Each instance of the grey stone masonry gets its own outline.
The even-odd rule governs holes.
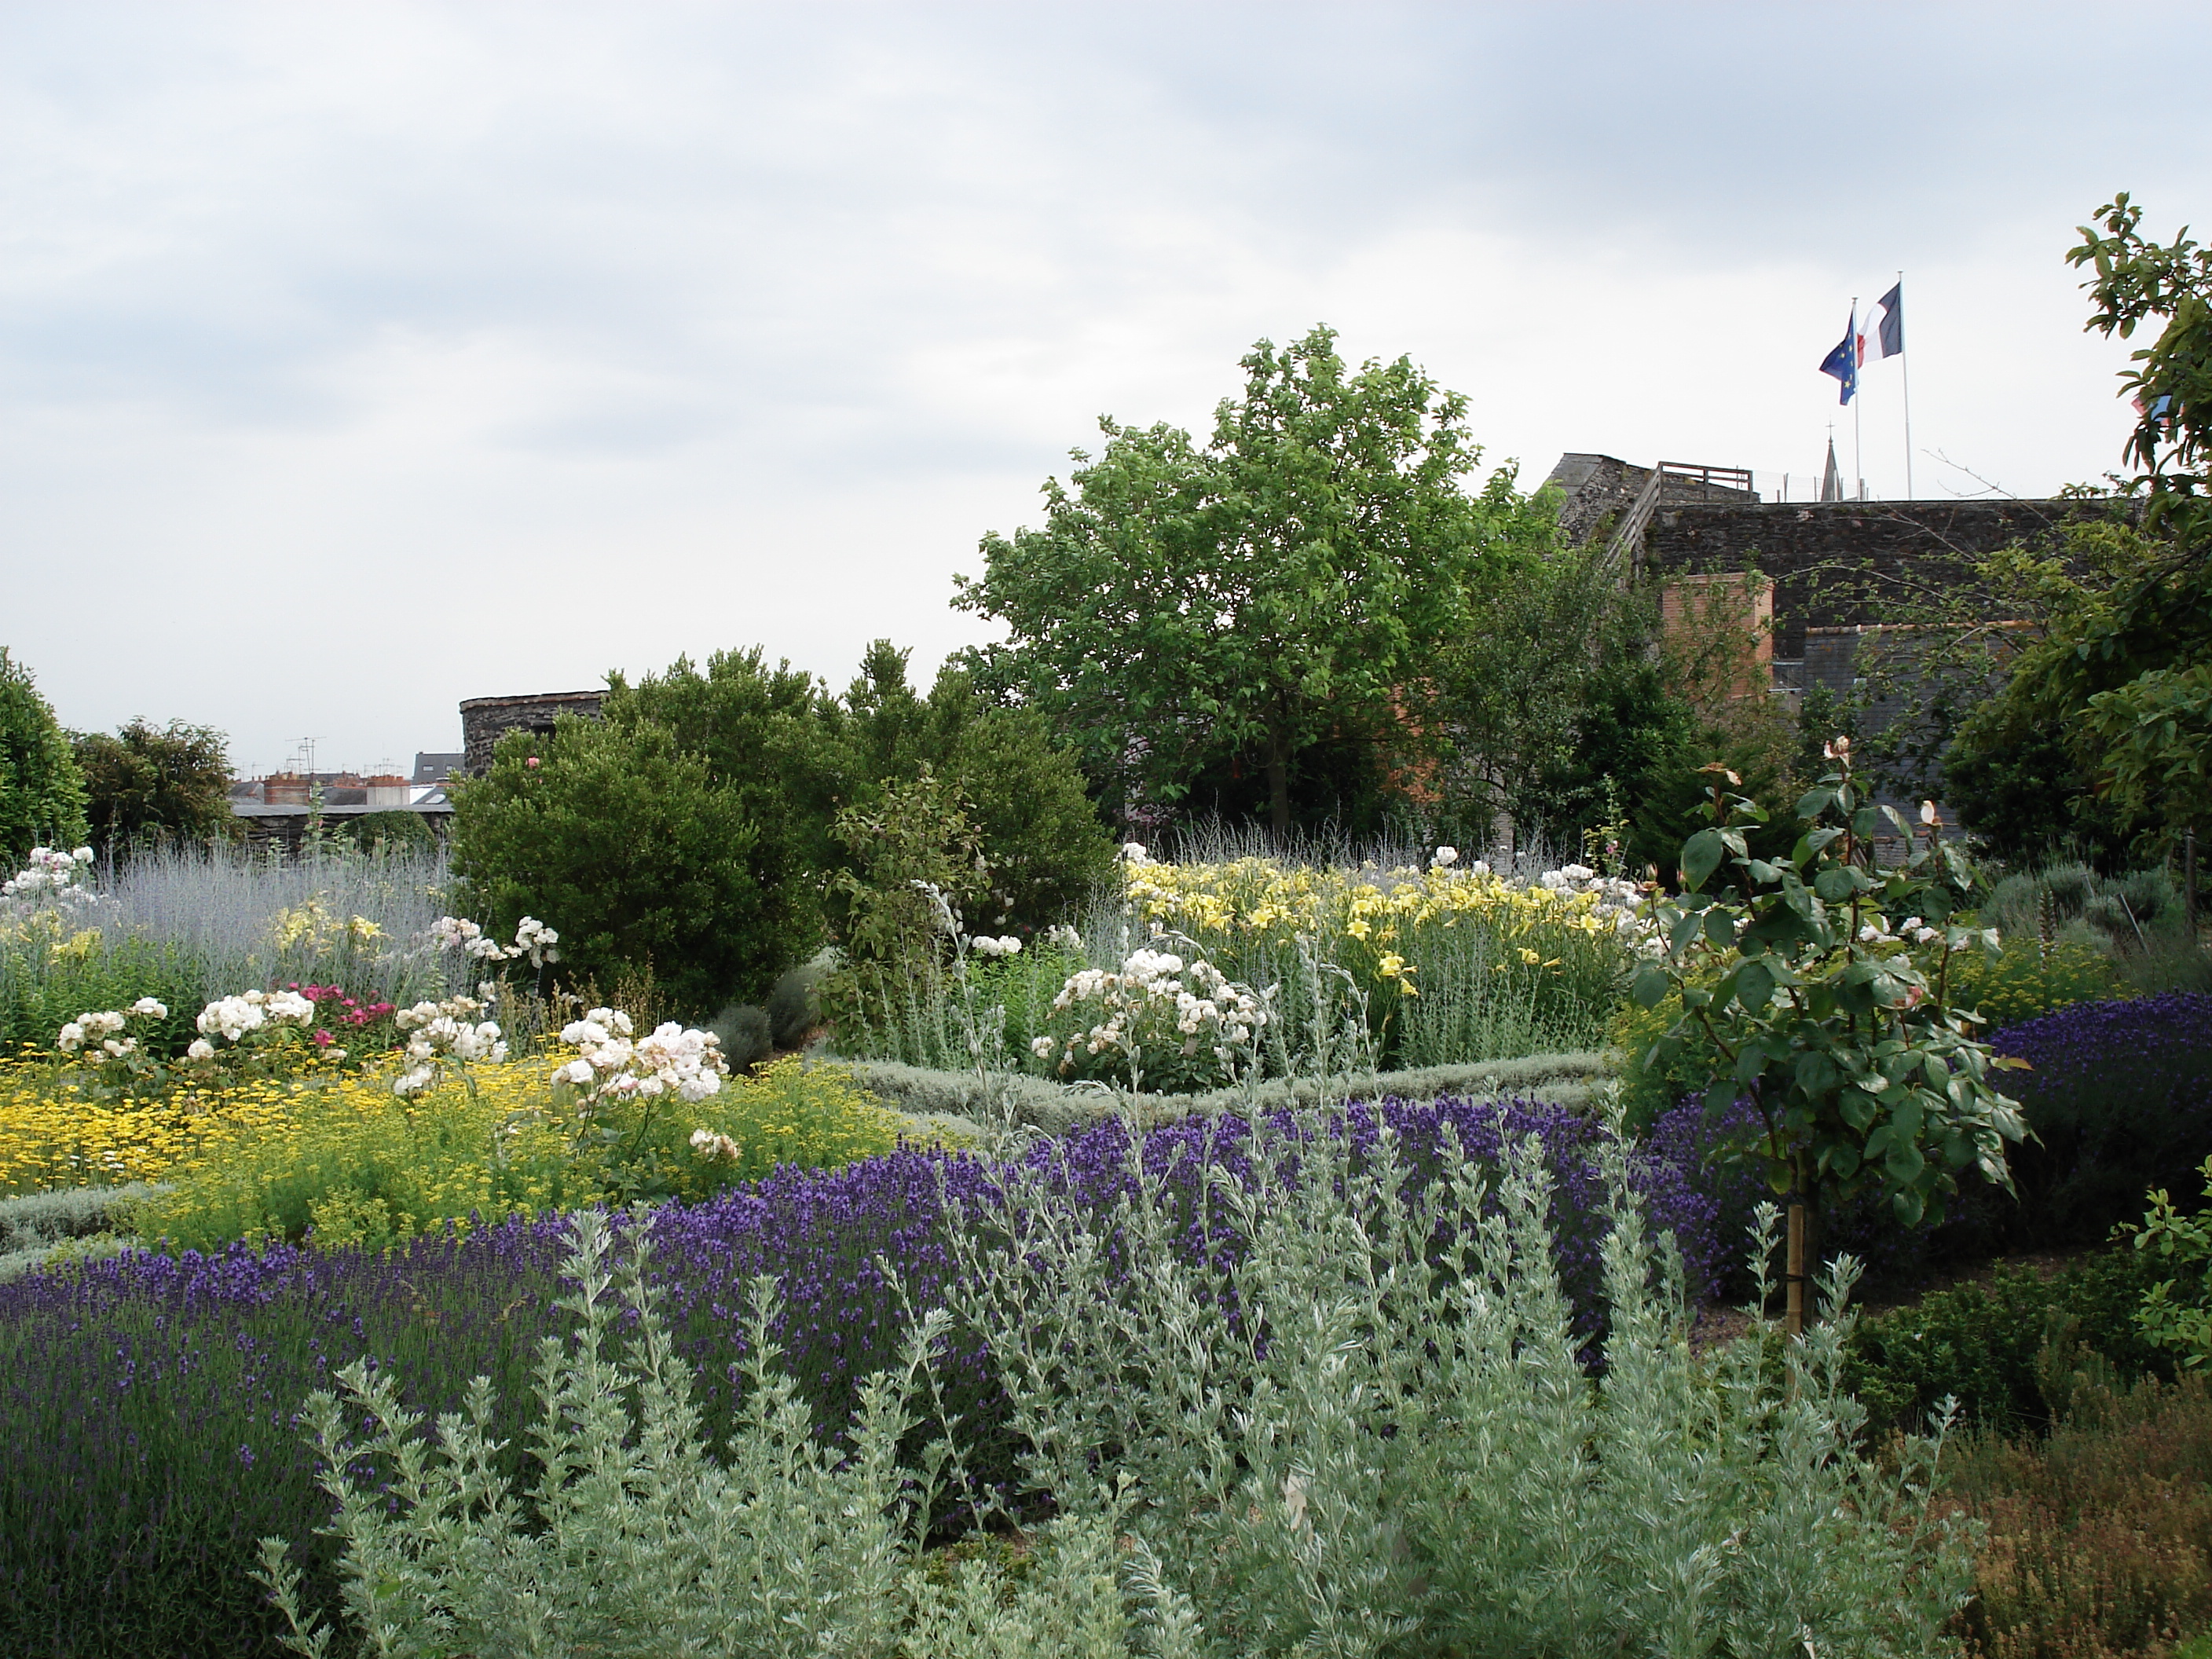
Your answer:
[[[464,735],[466,774],[481,776],[489,771],[497,740],[507,732],[521,729],[550,735],[560,714],[569,714],[592,719],[599,717],[605,693],[602,690],[590,690],[477,698],[464,701],[459,705]]]
[[[1571,452],[1563,454],[1544,482],[1561,489],[1560,524],[1568,539],[1577,545],[1589,538],[1607,520],[1628,508],[1648,483],[1654,469],[1601,454]],[[1756,495],[1698,478],[1670,475],[1662,481],[1660,500],[1663,503],[1757,503]]]
[[[1662,507],[1645,535],[1644,564],[1653,574],[1741,569],[1753,563],[1776,583],[1774,656],[1791,662],[1806,659],[1808,629],[1853,627],[1875,619],[1878,602],[1908,592],[1965,584],[1974,560],[2011,544],[2047,544],[2069,518],[2108,512],[2105,506],[2055,499],[2014,501],[1700,504]]]

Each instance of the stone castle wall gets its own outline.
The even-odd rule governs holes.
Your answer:
[[[1808,628],[1846,628],[1876,620],[1872,605],[1882,594],[1965,584],[1975,560],[2008,544],[2047,543],[2070,517],[2105,510],[2063,500],[2022,501],[1698,504],[1662,507],[1650,526],[1644,546],[1644,567],[1656,574],[1741,569],[1753,564],[1775,581],[1776,658],[1803,660]]]
[[[497,739],[507,732],[520,728],[550,736],[558,715],[566,713],[594,719],[600,714],[605,693],[601,690],[470,699],[459,704],[465,754],[465,770],[471,775],[483,775],[489,770]]]

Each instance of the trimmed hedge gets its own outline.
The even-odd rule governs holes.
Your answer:
[[[1970,1282],[1929,1295],[1912,1305],[1862,1318],[1850,1339],[1846,1383],[1868,1407],[1874,1425],[1916,1430],[1937,1411],[1946,1395],[1955,1397],[1968,1422],[1999,1433],[2046,1426],[2062,1414],[2065,1401],[2052,1398],[2047,1355],[2071,1356],[2084,1347],[2097,1354],[2122,1378],[2174,1376],[2172,1356],[2146,1343],[2135,1327],[2133,1314],[2164,1264],[2125,1243],[2070,1262],[2047,1275],[2027,1266],[2000,1265],[1989,1283]]]
[[[1389,1072],[1322,1082],[1310,1079],[1268,1080],[1251,1090],[1227,1089],[1193,1094],[1144,1094],[1138,1103],[1148,1121],[1165,1121],[1194,1112],[1272,1111],[1348,1092],[1360,1098],[1427,1102],[1447,1097],[1481,1099],[1508,1097],[1535,1098],[1572,1108],[1584,1107],[1609,1072],[1606,1057],[1597,1052],[1570,1052],[1472,1064]],[[972,1072],[939,1071],[887,1061],[842,1060],[866,1086],[896,1109],[920,1118],[988,1118],[994,1089],[1018,1123],[1055,1135],[1084,1127],[1121,1109],[1125,1097],[1099,1088],[1062,1085],[1020,1074],[997,1074],[987,1083]]]

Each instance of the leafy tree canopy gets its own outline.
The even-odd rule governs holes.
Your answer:
[[[979,692],[970,674],[957,664],[946,665],[925,698],[907,680],[908,653],[880,639],[873,642],[842,701],[824,702],[823,751],[835,772],[834,796],[841,812],[874,806],[896,789],[930,772],[969,817],[991,872],[988,896],[968,919],[977,927],[1042,927],[1080,905],[1113,867],[1113,846],[1090,799],[1074,754],[1036,708],[996,705]],[[836,867],[851,871],[854,849],[842,839]]]
[[[759,993],[805,943],[805,921],[791,908],[792,886],[763,886],[755,867],[763,831],[737,793],[717,785],[707,759],[681,748],[668,728],[647,720],[594,720],[562,715],[550,738],[520,731],[501,739],[489,775],[455,785],[454,863],[488,922],[503,933],[529,913],[558,927],[565,970],[606,986],[623,968],[649,967],[677,1006],[695,1018],[720,1005],[736,988]]]
[[[879,640],[842,700],[787,662],[769,665],[759,650],[716,653],[702,666],[686,659],[634,682],[611,674],[601,721],[562,722],[550,739],[517,732],[501,741],[490,775],[456,786],[455,864],[500,930],[532,914],[560,930],[566,963],[605,985],[620,968],[647,967],[682,1006],[696,1012],[763,994],[776,974],[817,947],[836,878],[868,864],[834,833],[842,815],[876,805],[927,772],[972,817],[991,872],[990,903],[975,915],[976,924],[1041,926],[1057,920],[1112,867],[1112,850],[1071,755],[1035,710],[994,707],[957,671],[944,673],[926,699],[906,682],[907,654]]]
[[[200,842],[235,836],[237,822],[228,799],[229,768],[225,734],[216,729],[175,720],[160,727],[140,716],[112,733],[82,733],[74,739],[75,754],[86,784],[94,845],[106,854],[150,842],[173,838]]]
[[[2141,210],[2123,192],[2101,209],[2067,259],[2092,271],[2090,331],[2130,339],[2147,323],[2161,325],[2155,341],[2135,352],[2122,382],[2139,416],[2124,454],[2138,470],[2125,488],[2141,510],[2136,522],[2094,523],[2074,535],[2076,568],[2033,571],[2045,614],[2009,663],[2004,689],[1964,722],[1947,758],[1947,780],[1976,828],[1999,837],[1999,850],[2028,856],[2042,848],[2011,845],[2064,800],[2081,827],[2100,841],[2155,851],[2212,813],[2212,694],[2206,690],[2212,651],[2212,507],[2205,485],[2212,456],[2212,254],[2182,233],[2163,246],[2141,235]]]
[[[1244,395],[1221,403],[1207,443],[1164,423],[1139,428],[1101,418],[1106,445],[1097,459],[1078,449],[1068,485],[1048,479],[1044,526],[982,538],[983,577],[958,580],[955,605],[1006,623],[1012,639],[977,657],[984,678],[1024,697],[1073,738],[1091,775],[1130,796],[1173,803],[1206,764],[1241,756],[1265,772],[1273,827],[1290,828],[1292,757],[1330,736],[1356,732],[1387,747],[1419,750],[1427,743],[1434,647],[1465,623],[1470,583],[1485,568],[1549,547],[1556,524],[1516,491],[1510,469],[1498,471],[1476,495],[1462,487],[1481,455],[1465,432],[1465,398],[1443,390],[1406,358],[1348,369],[1324,326],[1282,349],[1263,340],[1243,359]]]
[[[7,647],[0,646],[0,851],[9,861],[10,873],[33,846],[46,845],[72,848],[81,844],[87,835],[84,785],[71,745],[27,667],[12,659]]]

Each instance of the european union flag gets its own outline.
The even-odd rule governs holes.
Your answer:
[[[1856,315],[1854,310],[1843,340],[1827,355],[1820,366],[1820,372],[1834,376],[1840,383],[1839,404],[1848,404],[1856,392],[1857,361]]]

